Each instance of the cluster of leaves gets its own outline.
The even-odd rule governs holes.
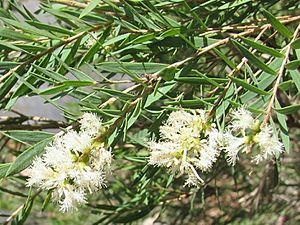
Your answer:
[[[261,115],[265,122],[271,120],[274,130],[281,137],[287,153],[291,147],[288,129],[300,127],[297,121],[299,105],[300,80],[298,68],[300,64],[299,16],[296,16],[298,1],[258,1],[244,0],[226,1],[214,0],[208,1],[170,0],[166,1],[144,0],[97,0],[85,1],[45,0],[40,2],[39,10],[33,13],[18,1],[2,1],[0,11],[0,73],[0,109],[13,111],[15,103],[25,96],[38,96],[61,111],[67,121],[56,121],[19,114],[0,121],[0,126],[4,150],[0,167],[0,178],[16,180],[16,174],[28,167],[35,156],[41,154],[51,139],[52,133],[37,130],[72,126],[81,113],[85,111],[98,113],[110,127],[106,143],[112,148],[117,165],[112,179],[107,188],[91,199],[89,206],[98,219],[94,224],[129,223],[155,215],[158,221],[168,221],[174,224],[182,224],[188,221],[199,221],[200,215],[206,223],[230,222],[246,215],[262,202],[272,203],[270,198],[262,198],[268,189],[270,197],[278,182],[279,161],[254,171],[259,176],[249,178],[247,174],[251,167],[246,161],[236,166],[236,170],[231,170],[223,158],[218,162],[211,174],[205,174],[206,184],[200,189],[182,188],[182,180],[168,175],[165,170],[147,166],[147,139],[158,137],[158,128],[170,112],[178,107],[208,109],[214,121],[221,127],[226,123],[225,119],[231,108],[247,105],[248,109]],[[27,202],[11,217],[18,225],[25,221],[38,194],[30,192]],[[62,100],[67,98],[76,103],[76,110],[69,109]],[[42,22],[39,15],[50,15],[53,20],[52,24]],[[23,186],[27,175],[21,173],[17,179]],[[278,211],[285,207],[290,201],[281,201]],[[15,144],[10,144],[13,140],[21,145],[18,151]],[[235,199],[233,206],[227,197]],[[211,213],[207,208],[216,211]]]

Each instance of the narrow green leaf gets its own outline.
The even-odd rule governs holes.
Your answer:
[[[227,3],[223,4],[219,7],[218,6],[218,10],[224,10],[240,6],[252,1],[253,0],[234,0],[236,1],[231,1]]]
[[[282,114],[291,114],[296,112],[300,110],[300,104],[294,104],[296,105],[292,105],[281,108],[275,108],[276,111]]]
[[[47,31],[36,28],[30,25],[25,23],[21,23],[17,21],[9,19],[4,18],[0,18],[1,20],[10,25],[20,29],[31,34],[33,34],[48,37],[52,39],[62,39],[52,34]]]
[[[276,115],[278,120],[281,133],[282,141],[284,145],[287,154],[288,152],[289,154],[290,146],[290,141],[288,133],[288,128],[286,120],[286,116],[280,113],[276,112]],[[277,99],[275,102],[275,107],[277,108],[281,108],[280,104],[279,103]]]
[[[49,70],[46,69],[33,64],[33,67],[45,75],[49,78],[53,79],[55,81],[63,81],[67,79],[62,75],[53,71]]]
[[[300,60],[294,60],[290,62],[285,65],[285,68],[289,70],[297,70],[300,66]]]
[[[97,7],[97,5],[102,1],[100,0],[93,0],[91,1],[90,1],[86,8],[82,11],[79,17],[80,18],[82,18],[88,14],[95,8]]]
[[[131,34],[132,33],[124,33],[126,34],[122,34],[116,37],[110,39],[103,44],[103,48],[105,46],[108,46],[123,40],[128,38]]]
[[[194,99],[192,100],[185,100],[173,101],[169,101],[165,102],[165,105],[179,105],[183,107],[193,108],[197,108],[202,107],[206,105],[211,105],[213,104],[206,101],[204,100],[206,99]],[[212,101],[210,100],[215,100],[215,98],[213,98],[208,100]]]
[[[105,29],[98,39],[93,45],[86,53],[82,58],[78,64],[78,68],[79,67],[85,62],[88,62],[94,58],[95,57],[97,57],[96,53],[100,51],[99,49],[102,47],[103,43],[110,34],[111,28],[111,26],[110,26],[106,29]]]
[[[38,28],[38,29],[45,30],[49,31],[63,34],[74,35],[75,33],[69,30],[64,28],[51,25],[35,21],[30,20],[26,20],[27,23]]]
[[[31,36],[20,32],[17,32],[13,30],[6,28],[0,28],[0,37],[3,37],[8,39],[17,40],[25,40],[32,41],[35,39]]]
[[[50,95],[55,94],[59,92],[66,91],[67,86],[63,84],[61,85],[59,85],[54,87],[48,88],[44,90],[39,92],[39,95]]]
[[[289,72],[292,78],[293,82],[294,82],[296,87],[298,91],[299,94],[300,92],[300,75],[297,71],[293,70],[290,70]]]
[[[106,92],[104,93],[111,95],[109,96],[118,97],[122,99],[131,99],[135,98],[135,96],[131,94],[122,92],[122,91],[115,90],[111,89],[103,88],[94,88],[94,90],[98,90],[102,92]]]
[[[228,76],[232,81],[238,85],[243,87],[244,88],[255,93],[265,95],[269,95],[269,93],[250,84],[249,84],[243,80],[238,78],[232,77],[234,76]]]
[[[128,130],[135,122],[139,117],[142,111],[142,100],[140,100],[136,105],[134,110],[130,115],[127,122],[127,126],[126,129]],[[124,133],[126,133],[125,131]]]
[[[177,70],[177,68],[175,67],[168,67],[166,68],[165,68],[160,71],[159,72],[158,74],[161,78],[162,76],[162,79],[166,81],[170,81],[174,79],[175,74]]]
[[[269,12],[266,10],[264,8],[262,12],[266,18],[272,25],[277,31],[283,35],[288,38],[292,38],[293,36],[293,35],[289,29],[285,26],[278,20]]]
[[[28,54],[30,54],[30,53],[23,49],[7,42],[1,41],[0,42],[0,50],[5,49],[13,50],[19,52],[24,52]]]
[[[29,144],[36,143],[48,138],[52,137],[53,135],[52,133],[40,131],[35,131],[17,130],[12,130],[8,131],[0,131],[1,134],[17,141],[23,143]]]
[[[51,199],[53,190],[49,190],[47,194],[46,198],[43,203],[42,206],[41,212],[42,210],[42,212],[45,211],[45,210],[47,207]]]
[[[97,84],[97,82],[96,81],[84,80],[68,80],[61,82],[67,87],[71,87],[69,86],[76,87],[89,86]]]
[[[36,144],[27,149],[16,158],[14,162],[12,162],[10,166],[6,172],[6,175],[4,176],[9,176],[17,173],[23,170],[29,166],[34,158],[35,157],[41,154],[48,143],[50,142],[51,138],[47,138]]]
[[[4,178],[5,177],[7,172],[11,165],[11,163],[3,163],[5,164],[0,164],[0,179]]]
[[[14,76],[10,76],[10,77],[6,79],[2,85],[0,87],[0,98],[1,100],[4,99],[4,98],[11,89],[15,84],[17,82],[17,78]]]
[[[143,63],[135,63],[121,62],[121,66],[119,62],[105,62],[97,64],[96,63],[97,68],[98,68],[105,71],[116,73],[122,73],[124,72],[123,67],[130,71],[131,71],[138,74],[147,73],[147,74],[154,73],[166,67],[167,65],[168,64],[154,63],[147,63],[149,62]]]
[[[0,68],[3,69],[8,69],[13,68],[21,64],[22,63],[16,62],[7,61],[4,61],[0,62]]]
[[[274,49],[263,45],[257,42],[244,37],[241,37],[241,38],[247,45],[260,51],[261,52],[266,53],[275,57],[284,57],[284,54],[281,53]]]
[[[198,85],[199,84],[212,84],[212,81],[217,83],[218,85],[214,84],[215,86],[219,86],[224,87],[221,85],[219,85],[219,83],[224,83],[228,81],[228,79],[224,78],[213,78],[209,77],[210,82],[209,80],[205,78],[195,77],[180,77],[176,79],[176,81],[186,83]]]
[[[297,39],[291,43],[291,47],[295,49],[299,49],[300,47],[300,38]]]
[[[116,217],[111,221],[114,223],[121,223],[123,224],[132,222],[144,217],[152,211],[155,207],[156,206],[146,206],[148,207],[141,208],[136,211],[137,212],[129,213],[129,214],[125,216],[120,216]]]
[[[143,35],[142,35],[131,41],[130,44],[138,44],[148,42],[146,41],[151,41],[155,40],[156,37],[155,34],[151,33]]]
[[[234,40],[231,40],[234,45],[241,53],[243,55],[254,65],[260,69],[270,74],[275,75],[276,75],[276,71],[275,71],[271,68],[268,66],[253,54],[246,48],[238,42]]]
[[[144,108],[145,106],[145,108],[149,106],[153,103],[158,100],[167,93],[175,86],[176,82],[172,81],[168,81],[163,84],[163,86],[159,87],[156,92],[151,93],[147,98],[146,102]]]
[[[236,67],[234,63],[222,52],[215,48],[212,50],[221,58],[222,58],[225,63],[232,69],[234,69]]]

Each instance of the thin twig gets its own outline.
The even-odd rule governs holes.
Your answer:
[[[71,37],[67,38],[59,43],[45,50],[31,58],[19,65],[8,71],[7,73],[0,77],[0,83],[3,82],[3,81],[14,73],[28,65],[32,63],[36,60],[52,52],[60,47],[68,44],[72,42],[85,35],[86,33],[94,31],[99,29],[103,27],[104,26],[100,25],[95,27],[94,27],[88,31],[84,31],[77,34]]]
[[[292,39],[288,45],[286,47],[286,51],[284,59],[282,63],[278,72],[277,78],[273,88],[272,96],[267,107],[266,111],[266,115],[261,125],[261,127],[265,126],[268,122],[272,112],[272,108],[275,100],[276,99],[276,95],[280,84],[280,82],[284,74],[285,68],[286,63],[288,62],[290,50],[291,48],[291,44],[296,38],[298,34],[300,27],[300,25],[299,24],[295,31]]]
[[[210,111],[208,116],[210,117],[214,114],[220,103],[221,103],[229,88],[232,83],[232,80],[230,79],[220,95],[219,96],[213,107]],[[241,61],[235,69],[231,71],[228,75],[228,77],[230,76],[234,76],[239,73],[242,68],[248,61],[249,60],[245,57],[243,57]],[[256,38],[255,40],[258,41],[264,33],[268,28],[269,27],[265,27],[259,34]],[[251,52],[254,53],[257,51],[256,49]],[[248,49],[251,51],[252,49],[253,48]]]

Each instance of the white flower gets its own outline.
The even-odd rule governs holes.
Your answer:
[[[75,210],[77,210],[77,205],[85,204],[86,203],[86,199],[84,191],[80,189],[73,189],[75,188],[71,185],[68,184],[56,190],[55,191],[56,198],[60,205],[60,210],[63,212],[71,212]]]
[[[39,186],[44,185],[45,187],[45,189],[54,187],[52,186],[54,185],[49,185],[49,184],[45,186],[44,184],[45,180],[50,179],[56,176],[56,172],[55,172],[49,167],[47,167],[42,158],[38,157],[34,159],[32,164],[27,171],[30,177],[27,181],[27,184],[28,186],[37,185]]]
[[[81,125],[81,130],[82,130],[88,133],[88,134],[93,136],[94,135],[100,132],[101,133],[103,132],[104,128],[104,127],[101,120],[96,114],[92,113],[84,113],[82,116],[80,121]]]
[[[102,146],[96,151],[91,151],[91,165],[98,170],[109,171],[111,170],[112,157],[112,153],[111,151],[106,149]]]
[[[232,122],[230,127],[235,131],[240,130],[243,132],[247,129],[253,126],[257,123],[256,122],[252,116],[251,112],[243,108],[240,108],[232,113]]]
[[[56,136],[52,143],[45,148],[45,152],[42,156],[35,159],[28,170],[29,176],[27,183],[28,186],[36,186],[43,190],[52,190],[52,199],[60,205],[60,210],[64,212],[73,211],[78,205],[86,203],[85,197],[87,192],[92,193],[105,186],[106,173],[111,171],[112,155],[110,151],[105,149],[103,143],[96,141],[95,136],[101,131],[102,125],[101,121],[93,114],[84,114],[81,121],[81,130],[77,132],[73,130],[68,131],[64,135]]]
[[[239,158],[238,153],[239,155],[239,152],[244,150],[246,147],[245,145],[246,141],[245,137],[237,137],[232,135],[232,134],[228,132],[224,134],[224,144],[223,148],[227,155],[227,160],[228,164],[234,166]]]
[[[67,151],[71,151],[78,155],[84,151],[82,150],[84,150],[90,146],[93,140],[94,136],[93,136],[88,133],[84,131],[78,133],[75,131],[72,130],[68,132],[62,137],[62,140],[64,148],[66,148]]]
[[[256,120],[252,117],[251,113],[243,108],[240,108],[233,113],[233,120],[229,126],[229,131],[224,135],[224,139],[223,148],[227,155],[227,160],[230,165],[234,166],[239,157],[240,152],[252,153],[253,160],[251,161],[258,163],[264,160],[267,160],[270,156],[274,156],[283,152],[283,146],[281,142],[276,139],[273,135],[271,127],[267,125],[261,128],[258,120]],[[254,151],[251,150],[254,148]]]
[[[220,148],[219,148],[221,133],[216,129],[211,127],[214,125],[208,124],[205,111],[201,110],[192,110],[191,113],[181,110],[171,113],[164,125],[160,127],[161,139],[157,142],[152,141],[148,142],[151,153],[149,159],[149,164],[168,168],[171,171],[178,174],[179,176],[185,174],[187,175],[186,185],[192,185],[199,186],[199,182],[203,182],[196,170],[197,169],[204,171],[208,171],[216,160],[220,152]]]
[[[283,152],[283,144],[277,140],[276,140],[274,136],[273,137],[272,129],[270,126],[266,125],[261,130],[261,131],[254,136],[254,142],[258,144],[260,151],[260,153],[255,156],[253,160],[254,161],[258,164],[260,162],[264,160],[266,160],[271,156],[275,156]]]

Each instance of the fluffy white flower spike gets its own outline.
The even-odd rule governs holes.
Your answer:
[[[31,166],[28,170],[29,176],[27,183],[28,186],[36,186],[43,190],[52,190],[52,200],[60,205],[60,210],[66,212],[76,210],[78,205],[86,203],[86,192],[91,193],[96,191],[105,186],[106,172],[110,171],[112,156],[111,152],[105,148],[103,143],[96,141],[95,136],[105,130],[100,120],[95,114],[89,113],[85,113],[80,121],[81,128],[79,132],[71,130],[60,136],[56,136],[52,143],[45,148],[45,152],[41,157],[37,157],[33,162]]]
[[[229,130],[224,136],[223,148],[227,155],[227,160],[230,165],[234,165],[239,158],[238,154],[241,152],[251,153],[253,157],[252,162],[258,163],[264,160],[267,160],[270,156],[274,156],[283,152],[283,147],[282,143],[277,140],[273,135],[271,127],[267,125],[261,128],[259,121],[254,119],[251,113],[247,109],[241,108],[233,112],[232,117],[232,121],[229,126]]]
[[[219,144],[220,144],[222,134],[218,132],[218,130],[208,123],[205,111],[201,110],[191,110],[191,113],[187,112],[183,110],[179,110],[171,113],[168,119],[163,126],[160,127],[161,139],[157,142],[152,141],[148,143],[151,154],[149,160],[149,164],[168,168],[170,171],[180,175],[187,174],[186,185],[193,185],[198,186],[203,181],[198,174],[196,170],[206,171],[210,170],[213,164],[217,159],[220,152]]]

